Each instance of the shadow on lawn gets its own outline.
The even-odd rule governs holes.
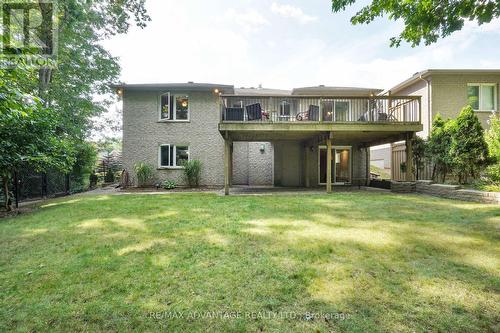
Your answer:
[[[117,196],[87,197],[80,201],[62,200],[41,209],[37,215],[26,216],[22,224],[9,221],[2,244],[9,265],[19,271],[24,271],[51,257],[49,268],[21,278],[15,290],[9,290],[10,302],[18,296],[19,306],[26,306],[26,300],[15,291],[24,289],[45,302],[37,307],[42,319],[51,316],[50,307],[79,311],[82,315],[60,314],[49,325],[24,317],[31,328],[63,327],[70,322],[74,328],[121,330],[125,327],[137,329],[168,328],[200,331],[209,326],[221,331],[295,330],[388,331],[496,331],[498,323],[500,282],[498,272],[498,208],[418,196],[344,193],[330,196],[234,197],[183,194],[163,196]],[[231,311],[288,313],[348,313],[351,317],[346,320],[334,320],[294,318],[238,318],[233,320],[172,318],[157,320],[145,317],[151,311]],[[60,281],[64,281],[65,289],[61,290]]]

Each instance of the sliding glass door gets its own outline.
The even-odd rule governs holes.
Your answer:
[[[340,185],[347,184],[351,184],[351,175],[352,171],[351,166],[351,147],[347,146],[332,146],[332,153],[333,161],[331,161],[332,165],[332,183]],[[326,146],[320,146],[318,160],[319,184],[322,185],[326,184],[327,156],[327,150]]]

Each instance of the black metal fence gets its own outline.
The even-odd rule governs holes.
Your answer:
[[[40,199],[68,195],[72,192],[71,185],[71,175],[52,170],[42,173],[34,172],[33,170],[25,169],[14,173],[10,183],[9,188],[12,203],[16,208],[20,202]],[[3,186],[0,190],[0,201],[3,205],[5,202],[5,196]]]

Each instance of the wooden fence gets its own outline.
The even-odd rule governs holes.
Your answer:
[[[398,181],[406,181],[406,172],[401,172],[401,163],[406,162],[406,146],[404,142],[400,143],[392,144],[391,155],[391,179]],[[424,162],[418,173],[418,180],[430,180],[432,177],[432,172],[433,168],[431,163],[428,161],[424,161]]]

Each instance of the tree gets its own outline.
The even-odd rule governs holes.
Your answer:
[[[490,115],[489,123],[490,127],[488,131],[486,131],[485,137],[488,147],[489,156],[491,165],[486,169],[486,174],[489,179],[495,183],[500,184],[500,117],[495,114]]]
[[[388,15],[391,20],[395,21],[402,20],[405,26],[402,32],[397,36],[391,38],[391,46],[398,47],[403,40],[414,46],[419,45],[423,40],[426,46],[435,43],[439,38],[443,38],[454,32],[463,28],[465,20],[475,21],[479,24],[487,23],[500,16],[500,0],[492,0],[477,1],[473,0],[408,0],[404,1],[382,0],[374,0],[359,10],[351,19],[351,24],[369,24],[377,17]],[[346,7],[354,4],[357,0],[332,0],[332,12],[344,11]]]
[[[11,173],[22,165],[27,165],[38,170],[53,165],[66,170],[70,167],[66,163],[73,160],[72,154],[75,149],[80,152],[77,156],[90,159],[89,151],[83,145],[94,125],[92,118],[101,114],[112,101],[112,89],[110,85],[118,80],[120,69],[117,59],[111,56],[100,44],[102,40],[112,35],[125,33],[133,23],[142,28],[149,19],[145,9],[145,0],[113,0],[91,1],[67,0],[59,2],[57,15],[58,27],[58,64],[57,68],[14,68],[3,70],[0,78],[1,130],[2,140],[0,169],[5,189],[8,185]],[[46,2],[38,1],[42,16],[50,15]],[[53,32],[40,28],[40,41],[47,41],[47,35]],[[93,98],[98,95],[108,96],[104,101],[98,102]],[[27,103],[28,99],[35,103]],[[24,0],[32,4],[31,0]]]
[[[480,171],[485,167],[488,161],[488,148],[484,136],[484,131],[480,123],[471,106],[465,106],[462,110],[453,125],[451,138],[450,153],[451,160],[454,170],[458,176],[460,183],[467,183],[468,177],[474,178],[478,176]]]
[[[20,68],[6,70],[0,69],[0,143],[0,174],[2,181],[6,210],[10,210],[9,183],[13,173],[23,166],[28,165],[35,170],[40,172],[52,168],[62,171],[69,171],[71,165],[74,161],[72,148],[69,139],[61,130],[59,125],[60,115],[52,109],[44,107],[41,100],[24,92],[21,88],[18,78],[28,76],[26,68]]]
[[[75,142],[71,142],[75,150],[75,162],[72,167],[71,173],[72,177],[72,192],[78,192],[86,190],[86,183],[90,176],[94,171],[97,159],[97,153],[95,145],[91,143],[84,141],[79,141]]]
[[[145,5],[145,0],[126,0],[120,1],[112,0],[90,1],[66,0],[59,3],[59,15],[58,40],[59,48],[57,69],[44,69],[50,71],[50,79],[46,88],[46,95],[50,105],[59,111],[63,116],[65,131],[72,136],[82,139],[86,138],[94,125],[92,118],[101,115],[113,101],[113,91],[110,85],[119,79],[120,69],[117,59],[101,46],[100,42],[108,37],[113,35],[126,33],[133,22],[142,29],[150,19],[146,12]],[[97,102],[94,97],[98,95],[107,96],[104,100]],[[37,84],[43,79],[39,77]]]
[[[451,159],[449,154],[451,143],[451,120],[444,120],[438,113],[432,122],[432,128],[427,146],[427,154],[430,158],[433,164],[432,180],[435,180],[440,175],[442,175],[442,182],[445,182],[447,174],[451,167]]]
[[[415,179],[419,181],[419,173],[422,168],[423,168],[424,164],[424,160],[426,156],[426,141],[425,141],[420,137],[417,136],[412,139],[412,147],[413,155],[414,167]]]

